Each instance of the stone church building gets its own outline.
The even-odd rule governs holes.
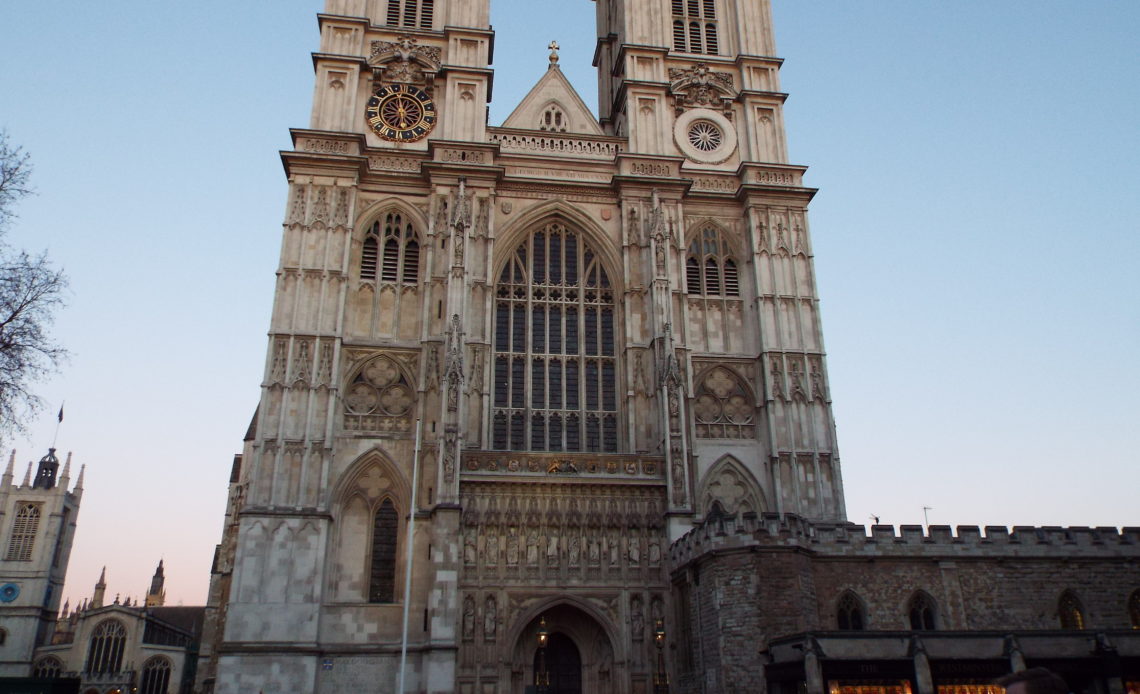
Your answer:
[[[487,0],[327,0],[320,26],[311,121],[282,156],[290,188],[261,398],[232,476],[226,530],[217,554],[198,670],[200,692],[395,692],[403,661],[407,692],[520,693],[549,678],[549,692],[800,692],[824,694],[986,694],[986,679],[1014,668],[1063,658],[1075,690],[1120,694],[1140,686],[1140,535],[1138,529],[986,529],[863,528],[847,524],[806,212],[815,191],[803,184],[804,167],[789,163],[769,0],[596,0],[599,114],[592,114],[559,69],[556,43],[546,73],[499,128],[486,124],[494,41]]]

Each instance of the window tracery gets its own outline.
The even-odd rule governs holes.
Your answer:
[[[412,223],[399,212],[390,212],[383,216],[383,223],[379,219],[372,224],[363,242],[360,269],[360,279],[374,281],[378,279],[383,283],[394,284],[415,284],[418,280],[420,248],[418,236]]]
[[[714,55],[719,54],[719,43],[717,29],[716,0],[672,0],[673,34],[674,50],[679,52],[698,53]]]
[[[696,433],[699,438],[747,438],[752,436],[755,418],[754,398],[737,376],[724,367],[717,367],[706,373],[697,386],[695,403],[693,409],[696,420]]]
[[[405,431],[411,426],[409,415],[415,400],[415,392],[407,377],[396,362],[387,356],[381,355],[370,360],[358,371],[346,390],[344,416],[344,426],[345,430],[378,432]]]
[[[740,296],[739,272],[728,243],[721,231],[715,227],[710,226],[703,229],[690,244],[686,261],[686,287],[689,295],[720,296],[735,298]]]
[[[936,630],[936,613],[934,601],[930,596],[923,592],[918,592],[911,599],[908,606],[908,616],[911,630]]]
[[[866,622],[862,603],[854,593],[847,591],[840,599],[837,604],[837,626],[839,630],[861,631],[865,629]]]
[[[19,503],[14,520],[6,557],[7,561],[30,561],[41,515],[40,505],[35,503]]]
[[[568,451],[617,451],[616,328],[614,292],[599,259],[581,234],[555,221],[535,232],[518,245],[503,268],[497,285],[494,322],[495,382],[491,445],[501,450]]]
[[[567,132],[568,126],[568,120],[563,111],[557,104],[549,104],[540,115],[539,130],[551,132]]]
[[[37,661],[34,667],[32,676],[36,679],[54,679],[59,678],[63,671],[63,663],[57,658],[53,656],[48,656]]]
[[[126,630],[122,623],[112,618],[99,623],[95,628],[90,641],[87,661],[85,671],[94,674],[118,673],[121,669],[126,640]]]
[[[146,661],[142,671],[139,694],[168,694],[172,667],[169,659],[162,656],[157,656]]]
[[[1073,593],[1069,591],[1065,591],[1060,598],[1058,604],[1058,616],[1060,623],[1062,629],[1073,630],[1083,630],[1085,627],[1085,619],[1081,603]]]

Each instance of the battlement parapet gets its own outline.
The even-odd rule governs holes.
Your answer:
[[[1005,526],[966,526],[932,525],[925,528],[919,525],[873,525],[869,528],[854,523],[811,521],[792,514],[781,515],[766,513],[706,521],[674,542],[670,549],[671,566],[675,569],[707,554],[730,551],[761,551],[775,549],[799,550],[826,557],[909,558],[1002,558],[1101,559],[1117,557],[1140,558],[1140,527],[1117,527]]]

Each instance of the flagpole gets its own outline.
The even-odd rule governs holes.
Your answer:
[[[421,443],[422,420],[417,420],[413,461],[413,472],[411,496],[409,506],[409,518],[407,527],[405,577],[401,653],[397,694],[403,694],[405,690],[405,674],[408,639],[408,629],[411,594],[414,530],[416,509],[417,505],[416,500],[418,488],[418,465]]]
[[[60,426],[63,420],[63,416],[64,408],[65,401],[63,401],[60,408],[59,412],[57,416],[57,423],[53,437],[53,440],[51,448],[53,449],[55,448],[58,437]]]

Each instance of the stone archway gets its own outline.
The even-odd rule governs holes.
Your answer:
[[[550,636],[548,650],[548,665],[557,667],[559,671],[551,678],[551,685],[557,679],[560,685],[559,694],[616,694],[623,689],[615,683],[621,681],[615,669],[615,649],[609,633],[595,617],[577,606],[564,602],[552,606],[530,616],[528,621],[520,631],[511,654],[511,685],[509,691],[513,694],[523,694],[527,686],[534,684],[537,662],[537,638],[540,619],[545,619],[546,630]],[[581,676],[576,679],[571,671],[576,659]]]

